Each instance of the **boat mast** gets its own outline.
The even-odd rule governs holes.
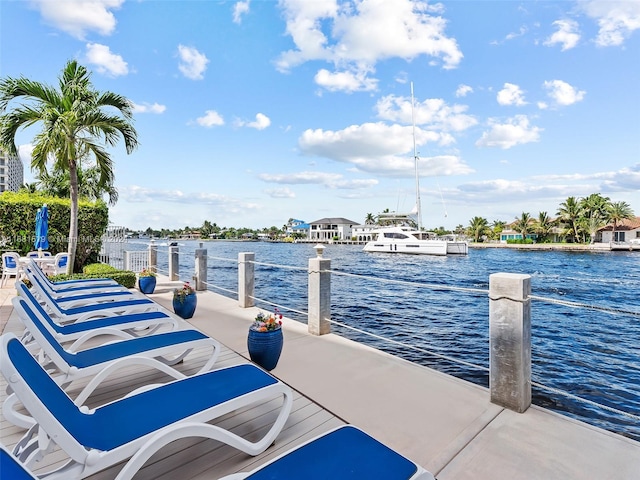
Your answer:
[[[419,176],[418,163],[419,159],[416,146],[415,125],[414,100],[413,82],[411,82],[411,95],[412,117],[413,150],[414,152],[415,174],[416,192],[416,204],[418,224],[418,230],[421,231],[422,229],[422,223],[421,204],[420,191]]]

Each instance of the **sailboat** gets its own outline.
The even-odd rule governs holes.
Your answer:
[[[468,255],[468,242],[454,238],[438,238],[432,233],[423,231],[419,179],[418,155],[416,146],[413,81],[411,84],[413,149],[415,169],[416,206],[410,214],[380,214],[377,221],[392,225],[377,229],[373,233],[374,239],[365,244],[363,251],[369,252],[439,255],[443,256],[452,254],[461,255]],[[417,230],[410,225],[410,218],[414,213],[417,217]]]

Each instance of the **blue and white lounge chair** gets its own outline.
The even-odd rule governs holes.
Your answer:
[[[116,283],[105,285],[87,285],[76,287],[57,287],[55,283],[51,282],[41,269],[36,265],[32,263],[25,266],[25,272],[33,284],[32,276],[37,276],[39,280],[38,284],[49,292],[52,298],[57,299],[65,298],[77,295],[100,294],[109,294],[113,295],[130,294],[133,292],[122,285]]]
[[[281,455],[252,471],[225,476],[220,480],[329,480],[434,480],[433,475],[418,465],[352,425],[344,425],[311,440]]]
[[[42,277],[37,274],[38,267],[28,265],[25,269],[25,274],[31,283],[36,294],[39,298],[46,294],[58,303],[67,307],[85,305],[91,303],[103,303],[109,301],[113,301],[139,299],[149,300],[138,292],[124,288],[90,289],[81,291],[65,292],[56,292],[52,290],[48,282],[44,281]]]
[[[223,442],[250,455],[258,455],[270,446],[283,428],[292,407],[292,389],[253,364],[243,364],[186,377],[176,375],[176,380],[148,389],[142,389],[126,397],[93,409],[74,403],[37,362],[15,336],[10,333],[0,337],[0,369],[8,384],[29,413],[37,422],[16,445],[13,455],[29,469],[33,469],[33,464],[54,449],[54,442],[70,457],[70,461],[46,478],[63,480],[84,478],[128,459],[117,478],[122,480],[131,478],[155,452],[172,441],[188,437],[208,438]],[[282,398],[282,404],[272,425],[260,440],[252,442],[210,422],[232,411]]]
[[[35,476],[11,454],[4,445],[0,445],[0,478],[4,480],[6,479],[13,480],[37,480],[37,477]]]
[[[175,364],[181,361],[195,348],[211,348],[211,355],[197,373],[208,371],[212,368],[220,352],[220,344],[215,340],[194,329],[179,330],[109,343],[82,350],[79,350],[85,342],[104,335],[104,331],[100,329],[89,332],[71,345],[64,347],[57,341],[46,326],[48,320],[42,317],[43,313],[32,310],[25,300],[16,296],[12,301],[16,311],[40,349],[35,358],[45,367],[58,384],[64,385],[83,377],[94,376],[93,382],[100,383],[104,378],[122,368],[138,365],[157,369],[166,373],[166,366]],[[33,424],[33,419],[20,414],[16,406],[16,395],[10,394],[3,406],[3,414],[8,421],[24,428],[30,428]],[[87,396],[92,391],[84,389]]]
[[[59,317],[54,320],[51,316],[37,300],[23,282],[19,282],[16,286],[18,296],[13,299],[22,299],[30,306],[31,310],[37,313],[45,326],[58,342],[63,343],[77,340],[89,333],[99,330],[104,334],[120,337],[124,339],[145,336],[156,332],[162,327],[167,327],[172,330],[180,328],[181,323],[178,319],[159,310],[132,314],[107,314],[110,312],[101,312],[102,316],[98,316],[69,323],[61,324]],[[30,334],[27,330],[26,335]],[[89,312],[95,315],[95,312]]]
[[[89,300],[82,300],[80,305],[74,305],[73,302],[60,302],[51,297],[47,290],[42,288],[40,279],[36,276],[32,276],[33,282],[33,286],[38,294],[38,301],[42,303],[50,314],[59,322],[80,321],[85,319],[118,314],[125,314],[155,311],[160,308],[156,303],[144,297],[127,298],[122,300],[88,304]]]
[[[40,267],[38,271],[45,281],[47,281],[51,287],[57,291],[76,288],[82,289],[87,288],[98,288],[111,287],[124,288],[114,280],[110,278],[96,278],[76,279],[53,282],[47,277]],[[39,266],[32,261],[27,265],[32,265]]]

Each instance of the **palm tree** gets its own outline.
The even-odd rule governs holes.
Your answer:
[[[589,232],[590,236],[590,244],[594,244],[596,238],[597,232],[603,227],[607,225],[605,219],[599,211],[594,211],[591,215],[587,220],[587,228]]]
[[[475,242],[477,243],[480,237],[486,233],[488,228],[488,222],[485,218],[476,216],[476,217],[472,218],[469,225],[468,229],[469,235],[473,237]]]
[[[15,78],[8,77],[0,81],[0,146],[16,155],[15,135],[19,129],[42,123],[42,130],[35,137],[32,155],[31,168],[41,173],[46,172],[48,159],[54,160],[54,170],[58,169],[69,173],[71,206],[68,253],[68,273],[73,272],[78,234],[78,169],[82,158],[93,156],[98,170],[100,185],[113,185],[113,171],[111,158],[104,147],[115,146],[122,136],[128,154],[138,146],[137,133],[132,125],[132,104],[127,98],[111,92],[97,92],[90,81],[90,73],[75,61],[68,61],[59,79],[59,89],[23,77]],[[10,102],[19,99],[26,100],[28,104],[21,104],[5,114]],[[106,110],[116,109],[120,115],[110,113]]]
[[[505,228],[506,226],[506,222],[497,220],[494,220],[490,226],[492,234],[493,239],[499,239],[502,232]]]
[[[533,229],[537,233],[540,240],[546,240],[550,232],[553,227],[553,222],[545,210],[539,213],[538,219],[535,221]]]
[[[365,225],[368,225],[375,224],[375,216],[371,213],[367,213],[365,221]]]
[[[573,239],[573,241],[578,242],[579,238],[579,221],[581,214],[581,208],[575,197],[568,197],[565,201],[561,203],[557,212],[559,219],[565,226],[565,236],[570,235]]]
[[[531,230],[531,224],[530,226],[531,219],[531,215],[527,212],[522,212],[521,217],[516,219],[514,226],[514,230],[518,232],[522,235],[522,240],[525,241],[528,235]]]
[[[611,203],[608,213],[608,219],[613,225],[612,234],[612,238],[615,242],[615,234],[618,223],[625,219],[631,219],[634,217],[634,213],[630,206],[627,202],[623,201]]]

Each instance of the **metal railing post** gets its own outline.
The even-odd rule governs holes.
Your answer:
[[[244,308],[253,307],[255,304],[254,297],[255,275],[255,267],[254,263],[255,259],[255,253],[245,252],[240,252],[238,255],[238,295],[239,307]]]
[[[169,280],[174,281],[179,280],[179,248],[176,244],[176,246],[169,246],[169,260],[168,264],[169,270]]]
[[[331,284],[331,276],[329,271],[331,267],[331,260],[322,258],[322,253],[325,248],[323,245],[316,245],[317,258],[309,258],[308,303],[308,332],[314,335],[323,335],[331,332],[330,322]]]
[[[204,243],[200,243],[198,248],[195,251],[195,290],[200,291],[207,289],[207,249],[202,248]]]
[[[148,267],[151,272],[157,273],[157,245],[156,245],[154,240],[151,240],[149,247],[148,256]]]
[[[489,293],[490,375],[490,401],[519,413],[525,412],[531,404],[531,276],[522,274],[497,273],[490,275]]]

